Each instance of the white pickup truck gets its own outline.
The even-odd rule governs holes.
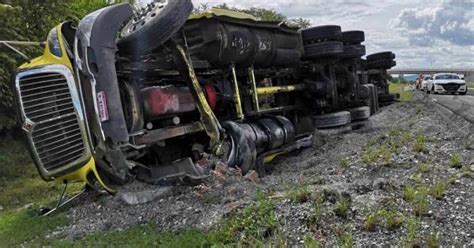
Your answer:
[[[465,95],[467,92],[467,88],[465,80],[458,75],[453,73],[439,73],[435,74],[431,80],[427,80],[427,93],[432,93],[436,94],[441,93],[447,93],[454,94],[458,93],[461,95]]]

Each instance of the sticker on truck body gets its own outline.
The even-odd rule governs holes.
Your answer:
[[[107,106],[107,99],[104,91],[101,91],[97,93],[97,102],[99,114],[99,117],[101,122],[108,121],[109,119],[109,114]]]

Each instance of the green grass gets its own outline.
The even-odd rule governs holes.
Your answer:
[[[351,205],[349,199],[345,197],[340,197],[340,198],[336,203],[334,209],[335,214],[340,217],[346,218]]]
[[[412,202],[415,199],[416,191],[412,186],[406,185],[403,191],[403,196],[404,200],[408,202]]]
[[[53,244],[54,247],[169,247],[173,248],[188,247],[202,247],[209,246],[212,241],[212,235],[203,231],[192,229],[182,231],[178,233],[170,232],[166,232],[158,233],[154,225],[150,224],[148,225],[140,225],[121,231],[101,232],[85,236],[81,239],[76,241],[58,241]]]
[[[419,238],[419,234],[418,231],[420,227],[420,224],[418,220],[412,217],[410,218],[409,218],[407,222],[406,233],[405,237],[403,239],[403,243],[404,243],[403,247],[416,247],[414,246],[418,244],[417,239]]]
[[[449,160],[449,163],[451,167],[457,168],[461,168],[462,166],[462,156],[460,154],[456,153],[455,153],[453,154],[452,154]]]
[[[231,216],[215,227],[207,231],[192,229],[184,230],[177,232],[158,232],[154,224],[145,225],[132,227],[126,230],[103,232],[87,235],[80,239],[75,241],[58,241],[51,246],[57,247],[164,247],[221,247],[225,246],[234,247],[263,247],[263,244],[272,243],[281,241],[278,230],[279,225],[274,210],[274,206],[272,202],[261,195],[259,195],[256,202],[249,205],[241,211],[231,214]]]
[[[405,102],[409,102],[413,100],[413,93],[409,90],[407,90],[407,84],[403,84],[391,83],[389,85],[389,93],[394,94],[399,93],[400,95],[400,101]]]
[[[430,195],[434,197],[434,198],[439,200],[442,199],[445,194],[447,189],[446,190],[446,186],[442,181],[438,182],[433,186],[430,189]]]
[[[392,161],[392,154],[389,148],[384,144],[385,145],[377,146],[367,146],[362,152],[361,158],[364,163],[368,165],[372,165],[376,163],[380,163],[385,166],[387,166],[391,165]]]
[[[299,203],[303,203],[311,199],[311,193],[309,189],[308,185],[303,185],[295,188],[289,192],[288,191],[287,197],[293,201],[294,202]]]
[[[427,173],[431,170],[432,166],[430,164],[426,163],[421,163],[418,167],[416,171],[416,173],[418,173],[422,174]]]
[[[322,248],[323,246],[320,242],[312,237],[312,235],[308,234],[307,233],[304,237],[304,246],[310,248]]]
[[[421,186],[422,187],[418,187],[416,192],[415,197],[412,203],[414,210],[416,216],[420,216],[426,214],[428,210],[429,206],[428,193],[429,191],[427,187]]]
[[[428,187],[424,186],[419,186],[415,188],[409,185],[404,187],[403,194],[403,199],[408,202],[411,203],[412,206],[416,216],[420,216],[424,214],[428,211],[429,205],[428,194],[432,192],[430,190]],[[435,188],[440,186],[436,186],[434,187],[436,192],[433,194],[440,194],[441,189]],[[444,194],[444,191],[441,193]]]
[[[307,219],[307,226],[311,228],[311,227],[316,226],[318,225],[321,219],[322,212],[323,210],[322,205],[324,201],[324,197],[322,193],[318,193],[320,194],[316,194],[316,196],[313,202],[310,210],[310,214]]]
[[[420,134],[416,136],[415,141],[413,145],[413,151],[416,152],[420,153],[421,152],[425,152],[427,150],[426,145],[426,137],[422,134]]]
[[[347,159],[343,159],[345,158],[339,156],[338,158],[337,156],[338,164],[337,166],[342,169],[345,169],[350,168],[351,165]]]
[[[428,248],[436,248],[440,247],[439,242],[439,234],[435,232],[431,232],[427,235],[426,240],[426,244]]]
[[[339,247],[344,248],[352,248],[353,246],[353,240],[352,227],[348,225],[343,227],[341,226],[337,227],[336,230],[337,239]]]
[[[49,242],[45,237],[57,228],[67,224],[67,220],[64,214],[58,214],[47,217],[41,217],[32,211],[28,212],[26,211],[18,212],[9,212],[0,214],[0,246],[7,247],[19,246],[24,243],[29,244],[29,246],[46,246]]]
[[[378,226],[379,222],[379,217],[377,213],[370,213],[365,217],[363,225],[363,229],[367,231],[371,231],[371,232],[375,231],[377,226]]]
[[[467,83],[468,88],[474,88],[474,82],[470,83]]]
[[[0,243],[6,247],[15,246],[22,244],[41,244],[49,242],[43,237],[56,228],[66,224],[67,220],[64,214],[60,213],[53,216],[43,218],[38,216],[38,211],[33,210],[40,207],[51,205],[57,198],[60,192],[61,184],[52,182],[46,182],[41,179],[37,171],[23,142],[5,137],[0,137],[0,205],[4,209],[0,211]],[[72,191],[78,190],[81,186],[72,186]],[[32,209],[23,209],[28,204]]]
[[[6,211],[20,208],[28,204],[34,204],[34,207],[39,207],[50,202],[54,199],[58,197],[62,185],[56,182],[46,182],[42,180],[36,168],[33,164],[25,145],[21,141],[3,138],[0,142],[0,204]],[[79,190],[80,186],[72,187],[73,191]]]

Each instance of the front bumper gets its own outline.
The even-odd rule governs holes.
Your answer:
[[[464,84],[438,84],[434,86],[434,92],[442,94],[443,93],[463,93],[467,91],[467,86]]]

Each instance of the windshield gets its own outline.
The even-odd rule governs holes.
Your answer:
[[[456,79],[460,79],[459,76],[455,75],[451,75],[448,74],[444,75],[439,75],[434,78],[437,80],[443,80]]]
[[[427,80],[431,80],[431,77],[427,76],[423,79],[426,81]]]

